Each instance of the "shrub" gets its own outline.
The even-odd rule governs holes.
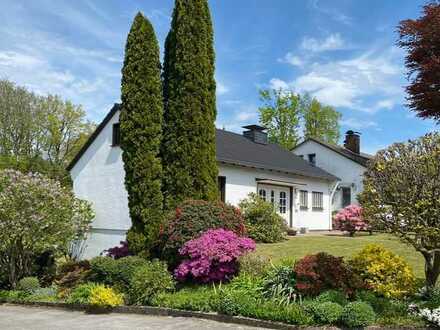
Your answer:
[[[89,279],[94,282],[101,283],[114,287],[119,291],[126,293],[129,291],[130,283],[132,275],[137,269],[150,264],[148,261],[142,258],[135,256],[130,256],[114,260],[109,257],[96,257],[91,260],[91,269]]]
[[[334,324],[338,322],[341,318],[343,311],[343,307],[337,303],[328,301],[313,305],[312,312],[316,321],[321,324]]]
[[[66,262],[60,265],[57,270],[57,274],[55,282],[59,287],[66,288],[70,288],[75,287],[79,284],[86,282],[87,278],[90,273],[90,264],[88,260],[83,260],[78,262],[70,261]]]
[[[341,257],[332,256],[326,253],[318,253],[318,254],[306,256],[297,262],[294,268],[296,275],[296,287],[300,293],[313,296],[317,295],[323,291],[331,289],[341,290],[349,295],[353,294],[355,289],[361,287],[361,281],[356,275],[348,266]]]
[[[91,289],[88,303],[95,306],[111,307],[115,307],[123,304],[123,295],[117,293],[111,288],[107,287],[103,285],[97,285]]]
[[[141,305],[149,305],[154,297],[159,293],[169,291],[173,289],[175,284],[171,275],[168,271],[166,263],[155,260],[137,268],[134,272],[130,281],[129,298],[130,303]]]
[[[107,250],[103,250],[105,255],[114,259],[118,259],[126,257],[132,255],[129,250],[127,241],[121,241],[119,246],[116,246]]]
[[[362,302],[351,302],[344,307],[341,319],[344,324],[349,327],[364,327],[372,324],[376,320],[376,315],[372,307],[368,303]]]
[[[17,285],[17,289],[26,292],[27,294],[31,294],[34,290],[36,290],[40,288],[40,284],[38,278],[34,277],[24,277],[19,281]]]
[[[245,295],[256,298],[260,298],[262,293],[263,285],[263,279],[259,277],[255,277],[247,274],[248,273],[241,273],[232,279],[228,285],[229,288],[235,291],[240,292]]]
[[[375,292],[386,297],[399,298],[405,296],[414,292],[415,286],[415,277],[411,268],[407,262],[402,258],[387,250],[383,246],[371,244],[367,246],[354,256],[350,262],[353,268]]]
[[[190,257],[182,262],[175,271],[175,275],[178,280],[183,281],[189,278],[202,282],[221,281],[228,280],[238,272],[238,258],[243,255],[255,249],[255,244],[252,239],[240,237],[231,231],[220,229],[212,229],[202,234],[200,238],[195,239],[188,242],[180,249],[180,255]]]
[[[59,183],[38,174],[25,174],[12,170],[2,170],[0,176],[0,268],[4,269],[8,276],[9,283],[13,288],[17,283],[18,279],[30,275],[36,257],[48,251],[59,253],[66,252],[70,241],[82,237],[87,230],[93,217],[93,212],[89,203],[75,198],[70,190],[62,187]]]
[[[66,300],[66,303],[71,304],[87,304],[89,303],[89,299],[91,295],[92,289],[96,287],[98,285],[94,283],[86,283],[78,286],[72,290]]]
[[[337,290],[327,290],[319,295],[315,300],[322,303],[325,302],[331,302],[336,303],[342,306],[345,306],[348,302],[346,295],[344,292]]]
[[[254,253],[249,253],[238,258],[239,264],[239,268],[240,274],[243,273],[253,277],[259,277],[265,275],[270,268],[270,258]]]
[[[186,310],[208,312],[215,311],[218,304],[217,300],[218,296],[211,287],[203,286],[199,286],[194,288],[185,288],[173,293],[168,293],[162,292],[153,298],[151,304],[155,306]]]
[[[26,297],[26,301],[33,302],[55,302],[58,300],[57,297],[57,287],[52,286],[50,287],[40,288],[33,291],[31,295]]]
[[[362,213],[362,207],[355,205],[349,205],[337,212],[333,219],[333,229],[339,230],[347,232],[352,236],[354,236],[355,232],[360,231],[364,231],[369,229],[367,223],[363,220]]]
[[[284,220],[277,212],[274,204],[263,200],[261,197],[254,193],[250,193],[248,198],[241,201],[239,205],[244,217],[248,236],[257,242],[270,243],[280,242],[284,239],[287,228]]]
[[[181,203],[174,212],[170,214],[164,227],[161,232],[160,238],[162,254],[162,258],[166,260],[172,267],[177,265],[182,259],[178,251],[188,241],[198,238],[201,234],[209,229],[214,229],[221,228],[232,231],[238,235],[243,235],[245,231],[244,220],[239,209],[233,206],[218,201],[212,202],[197,200],[191,200]]]
[[[270,270],[264,278],[263,283],[262,293],[265,298],[273,299],[277,301],[281,304],[286,305],[297,300],[301,300],[300,296],[296,288],[296,282],[295,273],[292,268],[292,266],[281,265],[277,266],[274,266],[272,270]]]

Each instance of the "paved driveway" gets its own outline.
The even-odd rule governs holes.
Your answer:
[[[64,330],[77,329],[103,329],[107,330],[114,329],[162,329],[160,330],[175,329],[183,330],[190,329],[247,329],[251,330],[256,328],[230,324],[221,323],[213,321],[194,318],[152,316],[131,314],[120,314],[90,315],[82,312],[40,307],[28,307],[9,305],[0,305],[0,329],[33,329],[37,330],[44,329],[60,329]]]

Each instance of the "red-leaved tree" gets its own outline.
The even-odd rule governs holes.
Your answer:
[[[426,118],[430,118],[440,122],[440,4],[437,2],[431,2],[423,7],[423,12],[421,17],[417,19],[410,19],[401,21],[398,27],[399,37],[398,45],[408,52],[405,61],[408,72],[408,77],[410,84],[406,87],[407,95],[408,105],[412,111],[416,112],[418,117]]]

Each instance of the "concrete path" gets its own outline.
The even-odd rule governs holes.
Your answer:
[[[115,313],[100,315],[90,315],[82,312],[40,307],[27,307],[11,305],[0,305],[0,329],[4,330],[8,329],[30,329],[34,330],[49,329],[60,329],[64,330],[77,329],[103,329],[107,330],[116,329],[159,329],[163,330],[174,329],[184,330],[189,329],[207,329],[211,330],[222,329],[244,329],[249,330],[257,328],[243,326],[232,324],[221,323],[213,321],[194,318],[172,317],[166,317],[130,314],[119,314]]]

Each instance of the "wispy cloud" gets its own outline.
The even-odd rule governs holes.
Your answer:
[[[345,25],[351,25],[353,21],[351,17],[338,10],[334,8],[333,3],[316,0],[310,0],[309,4],[311,5],[311,8],[320,13],[330,18],[335,21]],[[326,7],[330,3],[330,7]]]
[[[358,130],[367,128],[376,127],[378,126],[377,122],[370,120],[361,119],[350,117],[352,118],[342,119],[340,122],[341,125],[347,128],[356,129]]]
[[[288,52],[284,57],[278,59],[278,62],[285,63],[287,63],[293,66],[301,66],[304,64],[304,60],[300,57],[296,55],[295,56],[292,52]]]
[[[339,33],[333,33],[326,37],[325,39],[321,40],[315,38],[309,37],[304,37],[301,46],[301,48],[307,51],[315,52],[319,52],[336,50],[340,50],[346,48],[346,44]]]

